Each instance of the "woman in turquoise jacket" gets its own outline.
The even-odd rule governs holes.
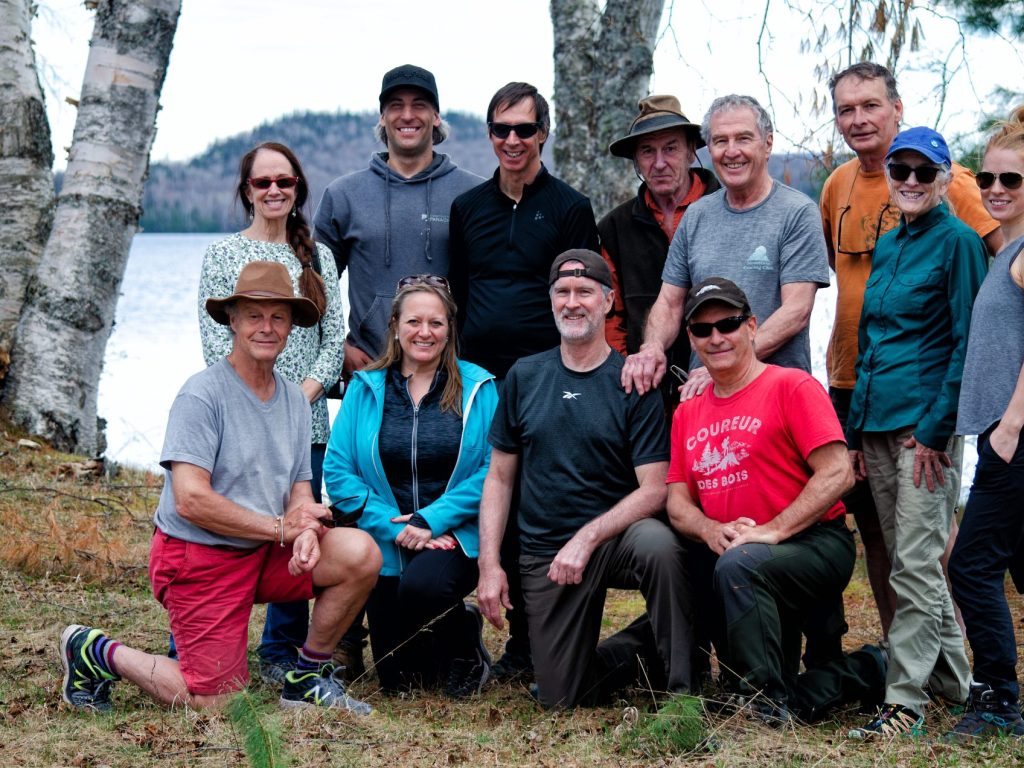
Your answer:
[[[479,366],[456,359],[455,306],[443,277],[414,275],[401,281],[391,310],[387,348],[381,358],[353,377],[330,437],[323,473],[329,496],[337,509],[347,513],[363,509],[357,525],[371,534],[380,547],[384,560],[379,581],[367,604],[372,652],[382,690],[395,692],[415,686],[445,685],[446,693],[456,699],[477,692],[489,676],[490,659],[481,641],[482,623],[475,605],[462,602],[477,583],[478,526],[479,504],[490,457],[487,435],[498,398],[494,377]]]

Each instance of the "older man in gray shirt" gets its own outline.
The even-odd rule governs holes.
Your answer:
[[[244,266],[232,296],[207,299],[206,310],[214,320],[231,328],[234,343],[227,357],[187,380],[172,406],[161,459],[167,477],[156,513],[149,568],[154,597],[166,608],[178,649],[178,659],[148,654],[121,644],[98,629],[73,624],[64,629],[59,643],[64,673],[62,696],[70,706],[97,711],[110,710],[110,688],[115,681],[127,678],[163,705],[217,708],[248,681],[247,645],[249,618],[254,603],[316,599],[309,628],[294,669],[287,672],[280,702],[285,707],[322,706],[369,714],[369,705],[349,697],[330,660],[333,648],[372,590],[382,561],[379,550],[367,533],[354,529],[324,529],[331,515],[313,499],[310,483],[310,406],[299,388],[273,369],[294,324],[313,327],[321,316],[312,301],[294,295],[287,269],[279,263],[258,261]]]
[[[679,335],[683,308],[690,286],[714,276],[731,279],[745,291],[755,315],[765,320],[759,326],[757,356],[766,362],[810,371],[808,324],[816,291],[829,283],[827,256],[816,205],[805,195],[772,179],[767,170],[773,141],[773,128],[768,114],[753,97],[731,95],[715,99],[700,127],[723,189],[694,203],[673,238],[664,270],[662,289],[650,313],[640,351],[628,357],[620,378],[627,392],[635,388],[642,393],[658,385],[666,371],[666,350]],[[706,369],[694,366],[682,395],[684,399],[706,387],[709,379]]]

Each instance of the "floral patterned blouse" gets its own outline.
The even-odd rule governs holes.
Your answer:
[[[245,264],[254,261],[273,261],[283,264],[288,269],[296,295],[300,295],[299,280],[302,269],[301,264],[288,244],[254,240],[237,233],[210,245],[205,254],[201,273],[198,298],[200,333],[204,358],[207,365],[212,364],[232,351],[233,341],[229,328],[214,321],[205,310],[206,298],[228,296],[233,293],[241,270]],[[276,361],[275,368],[285,377],[299,385],[306,378],[316,379],[327,391],[341,375],[344,350],[344,320],[337,273],[333,255],[324,245],[316,244],[327,297],[327,309],[319,324],[308,328],[294,326],[284,350]],[[312,406],[312,443],[317,444],[327,443],[330,429],[326,397],[320,397]]]

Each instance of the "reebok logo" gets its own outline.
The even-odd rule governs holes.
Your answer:
[[[562,399],[569,400],[577,400],[581,394],[577,392],[576,393],[569,391],[563,391]]]

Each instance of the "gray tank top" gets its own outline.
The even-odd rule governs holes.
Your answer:
[[[996,257],[976,297],[973,309],[960,395],[956,433],[966,435],[980,435],[1001,419],[1013,393],[1024,362],[1024,293],[1011,278],[1009,268],[1015,258],[1024,258],[1024,236],[1007,244]]]

